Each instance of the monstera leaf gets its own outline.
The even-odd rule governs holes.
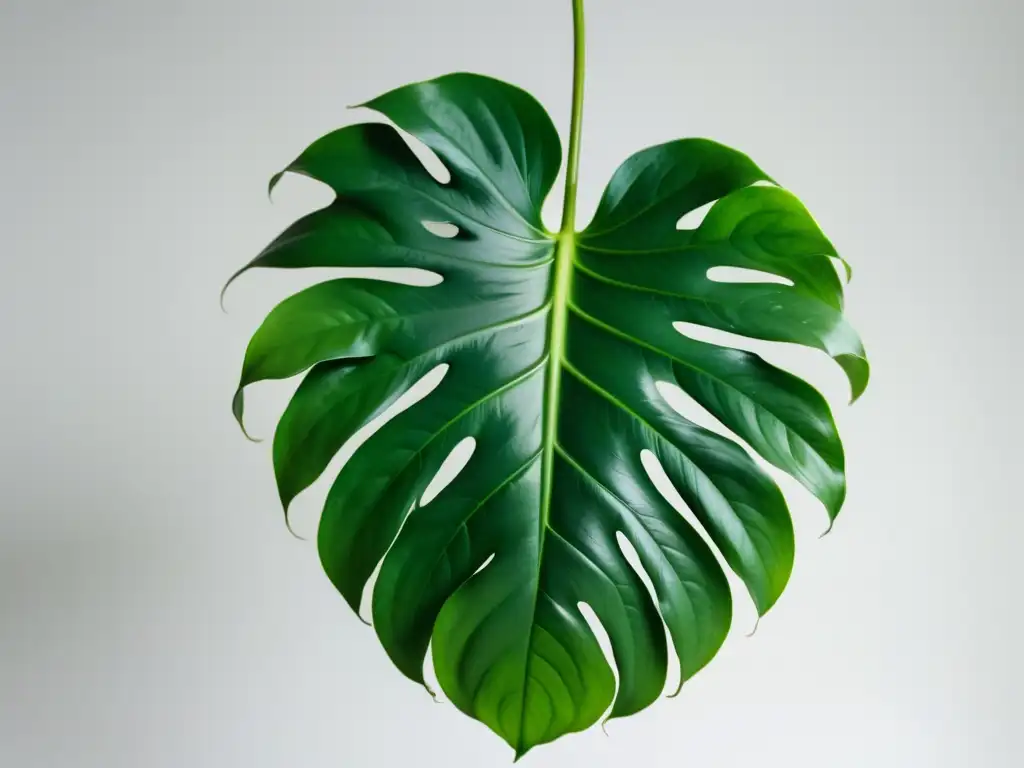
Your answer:
[[[306,374],[277,426],[272,456],[283,506],[319,477],[344,443],[439,365],[447,368],[438,387],[375,432],[341,469],[326,498],[317,539],[325,572],[355,611],[378,564],[372,599],[373,625],[387,653],[404,674],[421,684],[428,646],[439,683],[455,706],[489,726],[521,755],[536,744],[645,708],[663,692],[667,670],[666,625],[685,681],[712,659],[731,626],[731,593],[715,552],[656,488],[644,463],[659,463],[725,562],[740,576],[762,615],[776,602],[790,575],[794,550],[792,524],[781,492],[743,447],[685,419],[663,399],[658,382],[677,385],[769,462],[800,480],[835,518],[845,496],[843,450],[827,403],[811,386],[751,353],[703,342],[676,331],[677,321],[822,350],[844,368],[856,398],[867,384],[868,368],[858,336],[844,320],[836,251],[798,201],[742,153],[705,139],[685,139],[642,150],[615,171],[591,224],[580,233],[573,226],[583,70],[578,65],[563,227],[556,233],[546,230],[539,213],[562,164],[559,137],[543,107],[518,88],[488,77],[458,73],[398,88],[365,104],[429,146],[451,174],[443,184],[427,171],[398,130],[384,122],[350,125],[318,139],[284,170],[321,181],[336,192],[334,203],[299,220],[245,267],[417,267],[441,277],[432,287],[349,277],[322,282],[287,299],[271,312],[248,345],[233,410],[242,420],[242,390],[252,383]],[[423,495],[448,456],[470,437],[475,445],[469,462],[439,494]],[[778,278],[763,284],[724,283],[707,277],[715,266],[758,270]],[[609,637],[619,683],[579,605],[589,605]],[[682,215],[716,200],[696,229],[676,228]],[[653,587],[653,595],[625,555],[619,537],[631,544]]]

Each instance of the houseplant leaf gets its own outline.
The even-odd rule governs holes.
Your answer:
[[[574,0],[577,61],[563,222],[557,234],[546,230],[539,214],[562,163],[558,134],[541,105],[518,87],[463,72],[398,88],[365,104],[431,148],[451,175],[441,183],[426,170],[396,128],[381,122],[346,126],[317,140],[286,168],[332,187],[337,199],[291,226],[245,268],[418,267],[441,277],[429,288],[353,277],[325,281],[286,299],[269,314],[248,345],[233,409],[241,422],[245,386],[305,374],[276,429],[272,457],[284,508],[321,475],[342,446],[438,365],[447,369],[438,387],[376,431],[342,467],[327,495],[317,536],[325,572],[356,612],[374,569],[380,568],[372,593],[373,624],[385,649],[400,671],[421,684],[428,645],[440,686],[458,708],[489,726],[521,756],[531,747],[648,706],[664,688],[668,656],[666,626],[685,681],[712,659],[731,625],[731,596],[725,576],[706,540],[661,496],[643,462],[658,462],[727,564],[742,579],[761,615],[777,601],[791,572],[794,542],[790,518],[780,490],[738,443],[699,427],[674,411],[658,391],[659,381],[677,385],[769,462],[792,475],[819,498],[833,520],[845,498],[844,453],[827,403],[810,385],[753,354],[692,339],[672,327],[681,322],[821,349],[843,367],[855,398],[867,386],[868,368],[860,340],[842,317],[842,285],[831,261],[839,256],[802,205],[745,155],[712,141],[688,138],[639,151],[615,171],[589,227],[577,233],[574,219],[582,98],[582,2]],[[453,449],[470,438],[475,447],[466,467],[437,495],[424,493]],[[707,277],[716,266],[768,272],[788,284],[733,284]],[[610,639],[618,682],[579,606],[590,605]],[[682,215],[717,200],[696,229],[676,228]],[[620,536],[632,546],[653,587],[653,596],[624,553]]]

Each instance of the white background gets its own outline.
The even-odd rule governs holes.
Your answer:
[[[313,138],[360,115],[344,109],[397,85],[454,70],[477,70],[519,83],[546,104],[564,135],[570,102],[570,1],[256,0],[7,0],[0,5],[0,366],[0,764],[20,768],[430,767],[463,768],[510,764],[512,754],[498,738],[404,679],[322,575],[313,545],[288,536],[277,504],[267,444],[254,447],[239,436],[228,407],[247,337],[273,303],[302,283],[293,276],[249,275],[229,295],[226,317],[216,303],[222,281],[295,217],[324,199],[322,191],[288,180],[270,205],[265,181]],[[817,768],[1005,768],[1024,764],[1016,733],[1022,707],[1020,549],[1024,534],[1019,433],[1022,166],[1022,8],[1011,0],[698,2],[589,0],[590,58],[580,208],[585,221],[615,165],[639,147],[684,135],[709,136],[744,150],[804,200],[856,270],[847,307],[875,366],[873,383],[859,404],[845,408],[841,376],[817,359],[805,365],[835,404],[849,459],[850,496],[834,532],[819,542],[825,513],[804,495],[791,494],[798,536],[797,564],[788,591],[749,640],[753,610],[740,599],[735,628],[719,657],[675,698],[641,714],[531,752],[525,765]],[[252,430],[267,436],[292,384],[253,390]],[[296,528],[315,531],[315,491],[298,503]]]

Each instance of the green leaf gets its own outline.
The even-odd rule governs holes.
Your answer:
[[[743,580],[760,615],[771,609],[787,584],[794,557],[793,528],[779,488],[740,443],[697,426],[670,407],[657,385],[675,384],[767,461],[801,481],[835,519],[845,496],[844,454],[828,404],[810,385],[753,354],[688,338],[672,326],[679,322],[823,350],[845,370],[856,398],[869,377],[863,347],[841,313],[843,288],[833,264],[839,255],[802,205],[743,154],[711,141],[686,138],[638,152],[616,171],[589,226],[578,234],[572,224],[577,152],[570,151],[566,222],[557,234],[545,229],[540,212],[562,163],[558,135],[543,108],[524,91],[486,76],[455,74],[397,89],[365,104],[430,147],[451,174],[443,184],[429,174],[397,129],[383,122],[347,126],[316,141],[285,169],[326,183],[337,194],[334,203],[299,220],[244,268],[415,267],[437,273],[441,282],[425,287],[361,278],[330,279],[288,298],[271,312],[248,344],[233,410],[242,419],[242,390],[255,382],[306,374],[277,426],[272,456],[284,508],[323,473],[342,446],[438,366],[448,366],[436,390],[391,418],[359,447],[334,478],[321,517],[317,544],[326,573],[355,612],[373,572],[372,620],[383,647],[403,674],[422,684],[428,647],[440,686],[456,707],[490,727],[521,756],[529,749],[607,717],[629,716],[652,703],[666,687],[669,636],[685,682],[712,659],[729,631],[731,594],[718,557]],[[454,448],[470,438],[475,442],[469,462],[435,498],[423,495]],[[704,537],[660,493],[644,464],[645,451],[657,461],[701,526]],[[708,276],[715,267],[752,269],[785,279],[786,285],[722,283]],[[609,639],[617,679],[580,605],[590,606]],[[678,229],[681,216],[715,201],[698,228]],[[635,550],[653,593],[622,550],[620,536]],[[429,226],[441,222],[455,227],[444,237]],[[571,133],[578,142],[579,97]]]

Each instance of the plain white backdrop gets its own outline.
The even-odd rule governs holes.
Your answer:
[[[230,418],[229,403],[247,338],[270,307],[310,277],[249,275],[228,295],[228,316],[216,303],[222,281],[298,215],[326,199],[322,189],[287,180],[269,204],[265,181],[312,139],[361,115],[345,108],[398,85],[456,70],[480,71],[520,84],[541,99],[565,135],[569,110],[571,18],[569,0],[177,0],[6,0],[0,7],[0,320],[0,517],[0,764],[22,768],[431,767],[507,766],[513,755],[493,734],[405,680],[322,575],[314,547],[287,534],[276,498],[268,447],[247,444]],[[523,761],[530,766],[846,768],[1010,768],[1024,763],[1015,729],[1021,716],[1020,555],[1024,524],[1019,496],[1021,254],[1015,231],[1022,207],[1022,8],[1011,0],[726,1],[588,0],[590,48],[579,214],[585,222],[615,165],[642,146],[685,135],[708,136],[744,150],[804,201],[855,268],[847,309],[874,363],[874,381],[862,401],[847,409],[841,376],[815,357],[781,353],[831,397],[847,449],[851,493],[834,532],[821,541],[825,512],[788,484],[798,536],[797,562],[789,589],[752,638],[753,608],[740,596],[735,627],[720,656],[675,698],[629,719],[537,749]],[[252,431],[269,437],[292,383],[253,389]],[[297,502],[295,526],[312,535],[317,508],[316,487]]]

